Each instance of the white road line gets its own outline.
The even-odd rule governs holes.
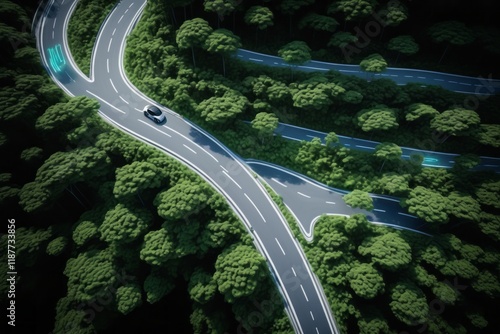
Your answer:
[[[304,289],[301,283],[300,286],[307,302],[309,302],[308,298]]]
[[[359,71],[347,70],[339,70],[339,72],[345,72],[352,73],[356,73]]]
[[[258,208],[255,204],[245,192],[244,194],[250,202],[254,207],[261,217],[263,221],[267,223],[264,217]]]
[[[66,73],[70,79],[74,82],[77,82],[72,78],[74,77],[70,77],[72,76],[67,72]]]
[[[483,166],[487,167],[498,167],[498,165],[489,164],[487,164]]]
[[[111,78],[109,79],[112,86],[116,93],[118,93],[118,92],[115,86],[114,85],[114,84]]]
[[[426,77],[417,76],[417,78],[422,79],[426,79]]]
[[[450,83],[456,84],[458,82],[454,81],[447,81]]]
[[[111,44],[112,42],[112,37],[109,42],[107,51],[109,54]]]
[[[228,172],[228,170],[221,165],[219,166],[226,172]]]
[[[55,18],[53,24],[53,29],[55,29],[55,25],[56,25],[57,18]]]
[[[432,80],[443,82],[445,81],[442,79],[438,79],[436,78]]]
[[[296,278],[297,276],[297,275],[293,267],[291,267],[293,273]]]
[[[237,56],[243,58],[243,55],[239,55]]]
[[[391,77],[398,77],[398,75],[391,75]]]
[[[116,31],[116,28],[114,28],[112,35],[113,37]]]
[[[350,146],[350,144],[344,144],[344,146]]]
[[[317,327],[316,328],[316,333],[319,334],[319,331]]]
[[[129,8],[135,3],[131,3],[129,7],[127,8]]]
[[[119,20],[118,23],[120,23],[124,16],[122,15]]]
[[[355,145],[355,147],[364,148],[369,149],[373,149],[373,150],[376,148],[370,147],[359,145]]]
[[[418,219],[418,218],[412,215],[403,213],[402,212],[398,212],[399,215],[402,215],[417,219]]]
[[[122,96],[119,96],[122,101],[123,101],[127,104],[129,104],[129,102],[125,100]]]
[[[55,37],[54,33],[55,35],[55,31],[53,29],[52,34],[52,39],[56,38]]]
[[[280,185],[284,187],[286,187],[288,186],[284,184],[274,178],[271,178],[271,180],[272,180]]]
[[[327,204],[331,204],[335,205],[336,203],[335,202],[327,201],[326,202]]]
[[[315,320],[314,316],[311,310],[310,313],[310,314],[313,321]]]
[[[466,83],[459,83],[459,84],[468,86],[472,86],[472,84]]]
[[[298,194],[302,196],[307,198],[311,198],[311,196],[309,196],[300,192],[297,192]]]
[[[373,209],[373,211],[384,212],[386,212],[386,210],[378,209]]]
[[[455,161],[451,160],[449,160],[449,163],[455,163]]]
[[[124,114],[125,114],[125,112],[119,109],[112,105],[108,102],[88,90],[85,91],[89,94],[90,94],[96,98],[100,100],[108,105],[112,108]]]
[[[123,13],[125,14],[130,10],[128,9]]]
[[[259,62],[263,62],[263,60],[254,58],[250,58],[248,59],[254,61]]]
[[[278,65],[278,63],[276,62],[273,63],[276,65]]]
[[[243,188],[225,171],[222,172],[230,179],[241,189]]]
[[[177,134],[185,139],[189,141],[196,146],[206,153],[217,162],[219,162],[217,158],[215,158],[212,154],[189,138],[177,131],[172,128],[171,128],[166,125],[164,125],[162,126]]]
[[[317,70],[328,71],[328,69],[315,67],[305,66],[300,66],[301,68],[305,68]]]
[[[183,145],[183,146],[195,154],[197,154],[197,152],[188,146],[184,144]]]
[[[281,245],[276,237],[275,238],[275,239],[277,243],[283,254],[284,255],[286,255]]]
[[[140,112],[142,112],[142,110],[137,108],[133,108],[136,110]]]
[[[408,78],[413,78],[413,76],[404,75],[406,76],[403,77]]]
[[[61,5],[64,4],[65,0],[62,0]]]
[[[156,127],[142,120],[137,120],[140,122],[144,124],[161,133],[171,138],[172,137],[171,135],[167,133],[162,131]]]
[[[110,73],[109,66],[109,57],[107,60],[107,73]]]

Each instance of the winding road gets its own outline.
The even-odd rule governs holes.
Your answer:
[[[470,77],[452,74],[424,70],[387,67],[385,71],[372,75],[376,78],[384,78],[389,79],[395,82],[399,85],[405,85],[408,83],[419,83],[423,86],[439,86],[448,90],[456,92],[477,95],[494,95],[500,93],[500,80],[492,79],[490,74],[488,77]],[[332,70],[336,70],[343,74],[351,75],[365,79],[373,74],[369,74],[361,69],[359,65],[353,65],[330,63],[320,61],[310,60],[301,65],[293,67],[300,70],[310,72],[326,72]],[[286,68],[291,66],[277,56],[269,55],[247,50],[239,49],[236,55],[239,59],[263,65]]]
[[[253,236],[255,245],[266,259],[273,277],[285,301],[285,308],[297,333],[339,333],[321,286],[311,269],[302,249],[292,234],[283,216],[249,166],[279,194],[300,223],[301,229],[307,239],[311,240],[314,223],[321,214],[348,215],[359,212],[366,214],[371,222],[428,234],[426,227],[420,220],[402,211],[398,199],[385,196],[373,195],[375,208],[372,212],[350,208],[342,199],[344,191],[327,187],[298,174],[275,165],[253,160],[243,161],[217,140],[198,127],[168,108],[160,106],[167,114],[167,124],[156,125],[142,115],[142,108],[147,104],[156,103],[141,93],[125,76],[123,62],[126,38],[140,18],[146,4],[146,0],[122,0],[112,10],[100,28],[93,51],[90,78],[83,74],[74,63],[67,42],[67,26],[78,0],[51,0],[41,10],[34,23],[37,44],[43,63],[53,80],[70,96],[84,95],[97,99],[100,103],[99,113],[106,121],[127,133],[161,150],[182,162],[200,175],[222,194]],[[487,79],[461,77],[433,72],[398,69],[389,69],[380,75],[396,80],[400,84],[422,80],[422,84],[436,84],[451,90],[487,95],[500,92],[498,82]],[[302,66],[304,70],[325,71],[332,69],[363,77],[367,75],[351,65],[335,65],[312,61]],[[240,50],[236,56],[245,60],[276,66],[289,66],[276,57]],[[284,124],[281,134],[296,140],[314,137],[324,138],[324,134]],[[376,142],[348,142],[354,138],[340,137],[343,145],[356,145],[360,149],[372,150]],[[444,160],[429,155],[424,163],[439,162],[435,164],[446,168]],[[303,207],[304,203],[308,203],[308,210],[297,209]],[[452,158],[446,158],[451,165]]]
[[[338,333],[333,317],[321,286],[313,273],[301,247],[291,233],[283,216],[264,188],[254,176],[248,166],[218,141],[168,108],[162,107],[167,113],[168,122],[160,127],[143,116],[141,109],[152,101],[141,93],[128,81],[123,69],[123,58],[126,38],[139,18],[146,4],[146,0],[123,0],[115,6],[101,27],[93,50],[91,74],[89,79],[75,65],[67,44],[67,25],[78,1],[72,0],[52,0],[47,5],[34,25],[37,44],[43,63],[53,80],[70,96],[84,95],[97,99],[100,103],[99,113],[108,122],[135,137],[166,152],[194,170],[222,194],[253,236],[256,246],[266,259],[274,279],[285,301],[285,308],[297,333]]]

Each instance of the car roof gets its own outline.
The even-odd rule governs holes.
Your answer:
[[[149,107],[148,105],[148,110],[149,110],[154,114],[158,116],[161,114],[161,110],[158,107],[151,105]]]

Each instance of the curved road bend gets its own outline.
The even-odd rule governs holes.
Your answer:
[[[122,61],[126,38],[137,21],[146,3],[144,0],[122,0],[108,16],[99,33],[93,53],[93,77],[87,79],[73,62],[67,44],[66,35],[67,25],[76,4],[76,0],[56,0],[48,4],[36,26],[37,45],[44,65],[52,78],[69,95],[84,95],[95,98],[100,102],[100,115],[108,122],[139,139],[156,147],[175,157],[198,173],[221,193],[248,228],[253,227],[253,237],[257,247],[265,257],[284,299],[286,308],[296,332],[303,333],[338,333],[330,310],[320,284],[311,270],[302,250],[292,235],[283,217],[262,186],[255,178],[247,166],[223,145],[200,129],[184,120],[169,109],[163,107],[168,114],[168,123],[158,126],[144,117],[140,110],[151,101],[131,86],[124,76]]]
[[[306,176],[277,165],[262,161],[247,159],[246,162],[271,188],[283,198],[283,202],[295,217],[303,234],[309,242],[313,239],[314,225],[322,214],[344,216],[350,216],[357,213],[365,214],[370,222],[398,229],[404,229],[430,236],[430,231],[427,224],[415,216],[411,215],[399,205],[400,199],[394,197],[372,194],[374,209],[370,211],[351,207],[344,202],[342,197],[349,192],[347,191],[329,187]]]
[[[423,157],[422,165],[428,167],[452,168],[455,162],[455,158],[461,155],[457,154],[422,150],[413,148],[401,147],[402,151],[402,159],[409,160],[411,155],[419,155]],[[315,137],[319,138],[324,143],[324,139],[327,133],[282,123],[281,122],[275,132],[285,138],[298,141],[310,141]],[[340,144],[349,148],[369,152],[374,152],[375,148],[380,142],[338,135]],[[473,170],[491,170],[500,174],[500,158],[493,157],[481,156],[479,165],[473,168]]]
[[[432,85],[439,86],[448,90],[460,93],[479,95],[492,95],[500,93],[500,80],[495,80],[488,76],[471,77],[445,73],[424,70],[388,67],[385,71],[372,76],[377,79],[384,78],[389,79],[395,82],[399,85],[404,85],[408,83],[419,83],[423,86],[428,86]],[[373,75],[361,70],[360,65],[353,65],[330,63],[312,60],[293,68],[309,72],[326,72],[331,70],[335,70],[347,75],[351,75],[365,79]],[[240,49],[236,55],[239,59],[264,65],[276,67],[291,67],[281,57],[258,53],[250,50]]]

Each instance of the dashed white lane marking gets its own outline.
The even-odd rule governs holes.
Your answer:
[[[445,81],[442,79],[438,79],[436,78],[432,80],[443,82]]]
[[[108,102],[97,95],[93,93],[88,90],[86,90],[87,93],[93,96],[97,99],[105,103],[109,106],[117,111],[122,113],[125,114],[125,112],[117,108]]]
[[[406,76],[403,77],[408,78],[413,78],[413,76],[404,75]]]
[[[286,255],[285,252],[282,247],[277,238],[275,236],[275,239],[277,243],[283,254],[284,255]]]
[[[55,25],[56,25],[57,18],[55,18],[53,24],[53,29],[55,29]]]
[[[52,34],[52,39],[55,39],[55,32],[53,29]]]
[[[118,92],[111,78],[109,79],[112,86],[115,92],[118,93]]]
[[[246,197],[254,207],[261,217],[263,221],[267,223],[264,217],[258,208],[255,204],[245,192],[244,194]]]
[[[167,133],[162,131],[156,127],[142,120],[137,120],[140,122],[150,127],[156,131],[171,138],[172,137],[171,135]]]
[[[263,62],[263,60],[262,59],[250,58],[248,59],[254,61],[259,62]]]
[[[314,316],[311,310],[310,313],[310,314],[313,321],[315,320]]]
[[[468,86],[472,86],[472,84],[466,83],[459,83],[459,84]]]
[[[422,79],[426,79],[426,77],[417,76],[417,78]]]
[[[317,327],[316,328],[316,333],[319,334],[319,331]]]
[[[386,212],[386,210],[378,209],[373,209],[373,211],[384,212]]]
[[[119,20],[118,23],[120,23],[124,16],[122,15]]]
[[[107,65],[107,73],[109,73],[110,72],[109,67],[109,58],[108,58],[106,63]]]
[[[115,27],[112,33],[112,35],[113,37],[116,31],[116,28]]]
[[[219,166],[226,172],[228,172],[228,170],[221,165]]]
[[[456,84],[458,82],[454,81],[447,81],[450,83]]]
[[[311,196],[309,196],[300,192],[297,192],[298,194],[302,196],[307,198],[311,198]]]
[[[336,203],[335,202],[327,201],[325,202],[328,204],[330,204],[335,205]]]
[[[129,8],[135,3],[131,3],[129,7],[127,8]]]
[[[129,104],[129,102],[125,100],[122,96],[119,96],[122,101],[123,101],[127,104]]]
[[[108,45],[108,49],[107,50],[109,54],[111,43],[112,43],[112,39],[111,37]]]
[[[230,179],[241,189],[243,188],[225,171],[222,172]]]
[[[307,302],[309,302],[309,300],[305,291],[301,283],[300,286]]]
[[[297,276],[297,275],[293,267],[291,267],[293,273],[296,278]]]
[[[376,149],[374,147],[370,147],[359,145],[355,145],[356,147],[368,149],[374,149],[372,150]]]
[[[418,218],[412,215],[400,212],[397,213],[400,215],[406,216],[417,219]]]
[[[347,70],[339,70],[339,72],[345,72],[352,73],[356,73],[359,71]]]
[[[183,145],[183,146],[195,154],[197,154],[197,152],[188,146],[184,144]]]
[[[134,109],[140,112],[144,111],[135,107],[134,108]]]
[[[271,180],[272,180],[280,185],[284,187],[286,187],[288,186],[284,184],[274,178],[271,178]]]

